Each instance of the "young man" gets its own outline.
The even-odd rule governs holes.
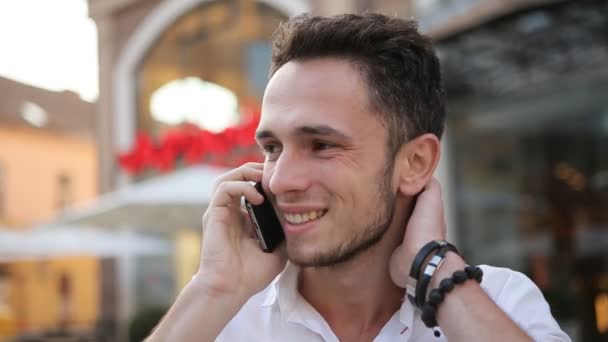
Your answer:
[[[522,274],[506,269],[483,266],[483,283],[469,279],[447,291],[433,313],[442,334],[438,337],[421,321],[421,310],[408,301],[405,289],[412,263],[428,264],[430,259],[413,261],[428,241],[446,239],[440,186],[432,177],[440,156],[440,140],[445,120],[444,98],[438,62],[429,39],[418,33],[414,22],[373,14],[326,17],[297,16],[279,28],[275,38],[270,82],[264,97],[257,138],[266,155],[264,164],[246,164],[218,178],[212,200],[203,218],[203,242],[200,269],[148,341],[490,341],[570,341],[556,323],[538,288]],[[261,182],[280,219],[286,238],[284,246],[272,253],[262,253],[241,206],[241,197],[259,205],[263,199],[250,182]],[[467,265],[456,252],[447,251],[443,262],[429,280],[428,290],[438,288],[441,281]]]

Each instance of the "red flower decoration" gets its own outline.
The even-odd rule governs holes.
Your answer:
[[[180,159],[187,165],[192,165],[205,162],[213,165],[235,167],[250,161],[262,161],[261,153],[254,153],[257,149],[254,135],[259,123],[260,113],[255,107],[243,106],[241,110],[244,124],[226,129],[219,133],[212,133],[189,124],[167,131],[156,143],[149,134],[142,132],[137,133],[133,148],[129,151],[118,156],[118,162],[121,168],[130,174],[135,175],[140,173],[149,168],[164,172],[173,170]]]

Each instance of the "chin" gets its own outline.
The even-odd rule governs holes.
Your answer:
[[[287,256],[289,261],[298,266],[303,267],[330,267],[349,261],[362,251],[358,249],[344,248],[350,246],[346,245],[334,248],[326,247],[321,247],[317,244],[311,246],[297,245],[287,243]]]
[[[292,242],[288,241],[286,245],[287,258],[291,262],[301,267],[309,267],[316,266],[314,261],[318,258],[321,251],[318,247],[308,246],[304,245],[306,244]]]
[[[373,225],[374,229],[366,229],[364,234],[354,236],[349,240],[342,243],[333,245],[326,240],[324,246],[316,241],[308,241],[297,239],[287,239],[286,249],[288,258],[291,262],[302,267],[329,267],[351,261],[357,256],[377,245],[388,230],[392,215],[387,215],[388,219],[384,222],[378,225]]]

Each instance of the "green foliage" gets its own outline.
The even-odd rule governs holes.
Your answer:
[[[155,327],[160,321],[167,311],[169,309],[165,307],[151,307],[143,309],[136,314],[135,315],[132,320],[129,327],[129,341],[134,342],[140,342],[150,335],[150,334]]]

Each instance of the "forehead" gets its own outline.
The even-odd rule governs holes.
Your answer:
[[[273,130],[288,127],[294,127],[304,125],[327,125],[340,129],[347,129],[353,126],[370,125],[375,126],[379,124],[379,116],[371,111],[369,103],[368,88],[359,70],[351,63],[345,60],[330,58],[320,58],[306,61],[291,61],[282,66],[271,78],[264,95],[260,128]]]

